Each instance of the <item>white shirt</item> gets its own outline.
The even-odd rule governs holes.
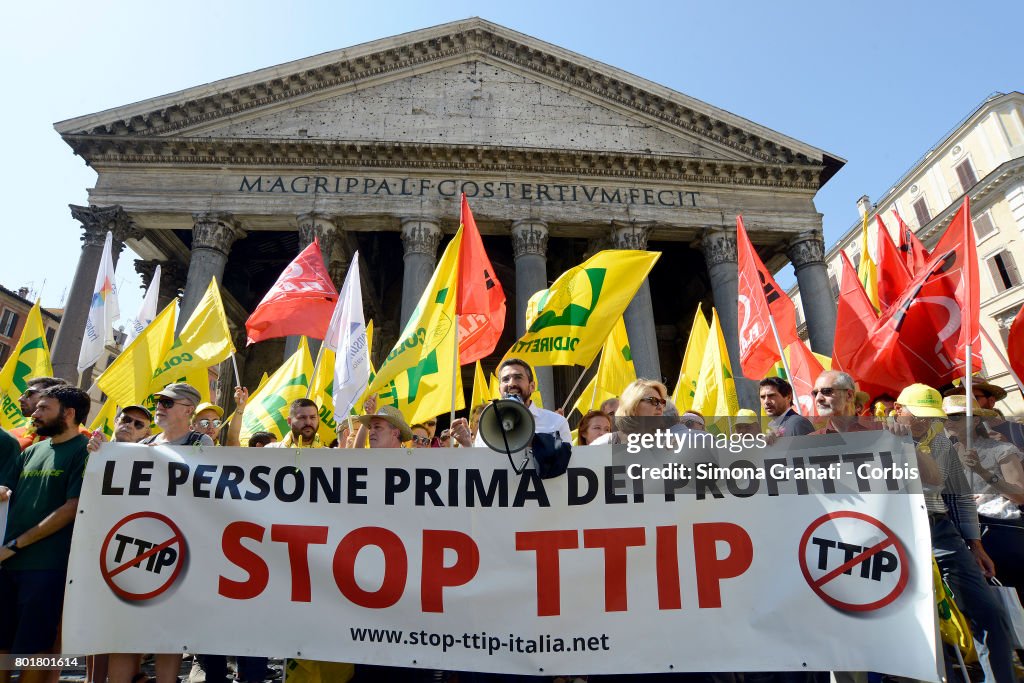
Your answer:
[[[558,434],[563,442],[567,443],[571,443],[571,431],[566,418],[552,411],[540,408],[531,403],[528,408],[529,412],[533,415],[535,424],[535,433]],[[479,446],[486,447],[487,445],[478,431],[473,446]]]

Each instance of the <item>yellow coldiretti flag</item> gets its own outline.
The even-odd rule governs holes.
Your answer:
[[[717,314],[714,308],[709,339],[706,345],[698,378],[692,408],[704,415],[708,432],[729,433],[729,417],[735,416],[739,408],[736,390],[725,340]],[[718,421],[712,418],[723,418]]]
[[[464,399],[460,372],[454,372],[456,387],[452,387],[454,366],[457,370],[455,315],[459,252],[462,236],[461,227],[445,250],[429,283],[419,301],[399,339],[377,372],[370,384],[369,393],[378,395],[378,405],[390,405],[400,410],[410,425],[450,412],[453,390],[456,394],[456,410],[464,408]]]
[[[577,364],[587,366],[591,364],[606,339],[659,257],[659,252],[632,250],[610,250],[600,252],[583,263],[563,273],[537,300],[537,314],[528,327],[526,334],[509,349],[505,356],[522,358],[534,366]]]
[[[322,345],[320,350],[321,356],[319,365],[316,369],[309,397],[317,403],[319,410],[319,427],[318,434],[322,443],[326,446],[333,442],[337,435],[333,396],[335,352]]]
[[[18,399],[27,387],[27,381],[33,377],[52,376],[53,372],[49,350],[41,317],[40,304],[38,300],[27,315],[23,329],[15,349],[0,371],[0,401],[2,405],[0,412],[0,427],[10,430],[28,425],[28,418],[22,415]]]
[[[933,590],[939,618],[939,624],[940,636],[943,642],[960,649],[966,663],[972,663],[977,660],[977,654],[968,622],[951,597],[942,578],[936,562],[933,556]]]
[[[173,345],[153,371],[149,389],[151,394],[172,382],[187,381],[191,384],[207,376],[207,369],[228,358],[235,350],[232,342],[217,280],[213,278],[198,305],[174,341]],[[200,385],[207,386],[203,400],[209,400],[208,380],[203,379]],[[204,390],[198,386],[202,395]]]
[[[699,303],[689,336],[672,400],[681,414],[691,409],[696,389],[697,379],[702,365],[704,352],[710,333],[710,328]]]
[[[271,432],[281,439],[290,431],[287,422],[291,403],[296,399],[305,397],[313,375],[313,362],[309,352],[307,340],[303,335],[295,352],[279,369],[272,374],[263,387],[250,396],[243,417],[243,421],[239,442],[246,445],[249,437],[254,433],[260,431]]]
[[[93,422],[89,428],[92,431],[100,430],[109,440],[113,440],[115,427],[115,421],[117,414],[117,405],[112,399],[108,398],[103,405]]]
[[[474,381],[470,406],[471,409],[483,403],[490,402],[491,394],[487,379],[479,360],[475,362],[474,377]]]
[[[118,405],[144,404],[151,395],[150,383],[155,371],[167,355],[173,344],[174,336],[176,302],[171,302],[132,342],[96,380],[97,386]]]
[[[620,318],[603,346],[597,372],[585,388],[574,406],[583,415],[589,411],[599,409],[602,402],[609,398],[618,397],[627,385],[637,379],[629,345],[624,320]]]
[[[489,386],[490,390],[491,398],[497,399],[501,399],[500,384],[495,373],[491,373],[489,380]]]
[[[870,212],[866,212],[863,218],[861,252],[858,267],[858,277],[869,299],[876,310],[880,310],[877,266],[871,257],[869,246],[868,219]]]

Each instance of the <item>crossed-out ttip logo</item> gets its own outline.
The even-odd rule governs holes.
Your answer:
[[[106,583],[117,596],[126,601],[136,603],[152,600],[167,593],[175,584],[184,571],[187,558],[187,547],[185,539],[179,528],[167,516],[153,512],[138,512],[126,517],[114,525],[103,541],[99,557],[101,573]]]
[[[854,612],[869,612],[889,606],[904,592],[909,580],[909,561],[903,544],[893,531],[879,520],[863,513],[851,511],[838,511],[823,515],[810,524],[799,542],[799,560],[802,574],[813,591],[828,604],[837,609]]]

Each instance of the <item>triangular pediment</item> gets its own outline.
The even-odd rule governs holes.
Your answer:
[[[202,138],[396,142],[486,145],[567,150],[596,150],[820,167],[822,181],[842,165],[841,159],[706,103],[567,50],[475,17],[335,51],[56,124],[57,130],[80,152],[85,138]],[[442,91],[430,93],[431,83]]]

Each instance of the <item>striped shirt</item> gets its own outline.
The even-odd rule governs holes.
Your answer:
[[[942,477],[942,485],[933,487],[925,486],[924,496],[927,510],[931,513],[948,513],[952,521],[966,540],[975,540],[981,537],[976,504],[960,460],[947,437],[942,433],[935,435],[931,442],[931,456],[938,466]]]

